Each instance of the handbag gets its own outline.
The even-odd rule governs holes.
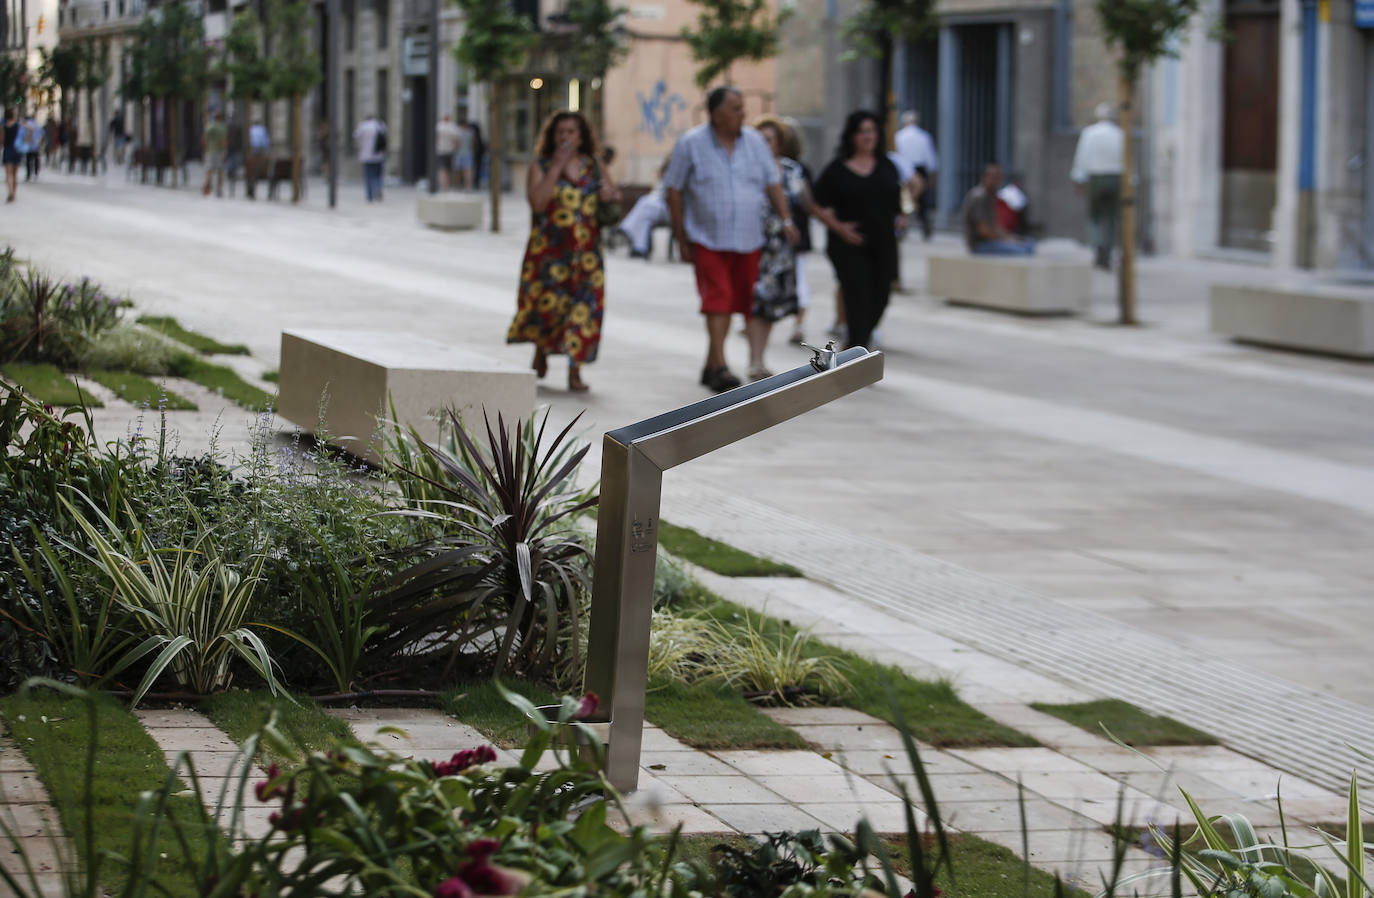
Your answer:
[[[595,217],[598,228],[611,228],[618,224],[624,216],[622,205],[618,202],[602,202],[598,197],[598,202]],[[603,182],[600,162],[594,159],[594,179],[598,195]]]

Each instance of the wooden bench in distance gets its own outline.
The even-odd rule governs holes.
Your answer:
[[[461,349],[410,334],[390,332],[335,330],[283,331],[281,349],[279,413],[308,432],[315,432],[322,418],[330,439],[352,454],[375,464],[381,462],[381,447],[374,438],[379,418],[389,419],[391,402],[402,425],[413,425],[424,439],[433,440],[438,436],[440,413],[451,406],[481,433],[484,407],[494,426],[499,412],[507,422],[527,418],[534,412],[535,372],[492,360]]]
[[[1210,330],[1240,341],[1366,359],[1374,358],[1374,289],[1322,282],[1310,278],[1294,277],[1263,285],[1214,284],[1209,292]]]
[[[475,229],[481,226],[483,202],[480,196],[457,193],[435,193],[420,192],[417,196],[417,212],[419,220],[427,226],[442,230],[456,230]]]
[[[1091,299],[1092,274],[1088,264],[1050,256],[1010,257],[964,255],[928,257],[928,292],[952,303],[984,307],[1028,315],[1076,314],[1088,311]]]

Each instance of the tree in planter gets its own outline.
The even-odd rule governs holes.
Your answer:
[[[877,111],[885,129],[888,139],[892,140],[895,133],[895,101],[893,83],[895,48],[898,41],[917,40],[924,36],[933,25],[932,0],[870,0],[865,7],[846,21],[843,28],[843,35],[850,48],[846,56],[877,58],[880,66],[878,107]]]
[[[1132,138],[1136,89],[1143,67],[1171,53],[1171,42],[1187,25],[1199,8],[1200,0],[1097,0],[1096,9],[1107,45],[1119,52],[1118,67],[1119,123],[1124,135],[1120,198],[1121,210],[1121,258],[1118,287],[1119,324],[1136,325],[1135,267],[1135,233],[1134,146]]]
[[[267,60],[270,96],[274,99],[289,99],[292,112],[291,155],[292,177],[292,202],[299,202],[302,194],[302,160],[304,119],[303,98],[321,79],[320,59],[311,46],[311,37],[314,31],[314,18],[309,5],[303,0],[280,1],[273,4],[271,15],[274,54]]]
[[[766,0],[692,0],[702,8],[698,16],[696,29],[684,28],[681,33],[688,44],[692,56],[700,65],[695,75],[696,85],[704,88],[721,76],[730,81],[733,64],[742,60],[759,62],[778,54],[778,29],[783,15],[775,17],[770,13],[771,3]]]
[[[250,132],[253,115],[253,102],[267,99],[270,80],[269,64],[260,51],[262,35],[258,16],[253,11],[245,10],[236,15],[225,39],[225,56],[221,64],[221,70],[229,79],[229,95],[242,105],[242,144],[245,154],[250,146]]]
[[[109,43],[90,41],[82,46],[77,86],[86,92],[88,108],[88,119],[92,156],[92,175],[98,175],[96,160],[99,148],[98,142],[100,133],[96,107],[96,92],[108,81],[110,70],[110,54]]]
[[[498,232],[500,219],[501,163],[505,148],[504,107],[504,77],[520,67],[526,52],[537,38],[528,19],[513,12],[507,0],[456,0],[464,15],[464,31],[454,51],[456,59],[466,67],[474,79],[489,83],[491,88],[489,150],[491,159],[489,176],[491,195],[491,232]]]
[[[163,99],[168,111],[169,144],[172,186],[177,186],[177,169],[181,153],[178,129],[177,105],[180,101],[197,99],[203,94],[209,73],[209,55],[204,45],[202,19],[188,7],[180,4],[171,4],[159,8],[160,15],[147,17],[139,24],[132,52],[140,72],[139,83],[147,95]]]
[[[576,70],[592,82],[599,80],[603,83],[607,72],[625,58],[628,52],[628,47],[622,33],[618,33],[615,24],[626,12],[625,7],[615,6],[608,0],[569,0],[565,13],[567,21],[577,29],[574,33],[573,61]],[[600,92],[591,108],[594,129],[599,133],[603,132],[604,113]]]

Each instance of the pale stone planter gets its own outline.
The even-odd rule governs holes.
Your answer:
[[[477,229],[482,223],[483,202],[479,197],[453,193],[441,193],[437,194],[421,193],[417,197],[417,213],[420,221],[427,226],[443,230],[454,230]]]
[[[535,373],[415,335],[394,332],[309,330],[282,332],[279,414],[314,434],[322,422],[330,441],[375,464],[382,461],[378,421],[388,419],[392,402],[400,424],[412,425],[426,441],[438,438],[440,414],[452,406],[471,427],[481,428],[484,409],[495,428],[498,412],[509,423],[533,414],[536,390]]]
[[[1263,286],[1216,284],[1211,287],[1209,302],[1211,331],[1242,341],[1365,359],[1374,358],[1374,289],[1322,283],[1307,279],[1293,279]]]

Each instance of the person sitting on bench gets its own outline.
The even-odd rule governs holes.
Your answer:
[[[1002,186],[1003,176],[1001,166],[996,163],[989,163],[984,169],[980,183],[972,188],[967,195],[960,211],[966,242],[971,253],[978,255],[1023,256],[1033,255],[1035,251],[1035,241],[1008,232],[999,222],[997,210],[997,193]]]

